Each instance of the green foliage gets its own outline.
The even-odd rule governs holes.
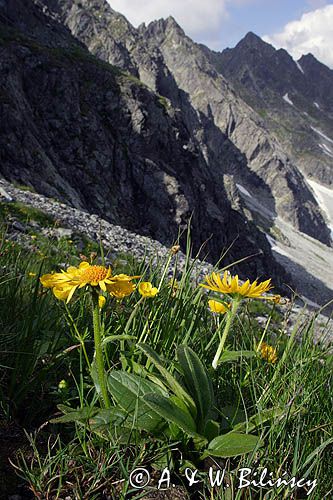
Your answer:
[[[107,490],[112,499],[130,497],[129,474],[137,465],[154,464],[159,470],[166,465],[172,470],[176,484],[183,481],[182,467],[191,462],[202,472],[210,455],[221,461],[231,481],[235,481],[239,467],[267,467],[276,476],[283,470],[290,476],[304,474],[317,478],[319,484],[309,498],[321,500],[327,495],[332,473],[330,451],[332,430],[332,357],[328,347],[313,344],[315,320],[301,320],[290,338],[283,334],[284,308],[253,301],[240,309],[232,327],[217,370],[212,370],[211,365],[218,341],[218,330],[225,320],[209,312],[205,292],[196,288],[189,259],[182,273],[178,269],[177,256],[173,257],[174,278],[178,279],[177,290],[170,287],[164,260],[139,262],[128,255],[118,257],[113,263],[117,273],[140,275],[160,288],[159,294],[138,304],[139,298],[137,291],[124,302],[110,301],[102,311],[102,336],[109,391],[112,398],[111,408],[103,408],[91,372],[94,350],[89,295],[83,291],[66,308],[39,285],[38,275],[58,269],[61,263],[78,265],[82,247],[76,249],[76,235],[70,244],[66,239],[48,240],[39,233],[28,249],[12,240],[12,234],[3,227],[0,241],[1,263],[0,287],[1,365],[0,397],[2,417],[7,423],[15,421],[24,428],[35,429],[47,420],[52,420],[38,435],[29,438],[30,452],[23,447],[16,457],[11,457],[28,486],[41,497],[60,498],[73,494],[80,498],[102,498],[103,484],[119,484],[119,489]],[[278,362],[272,366],[255,353],[264,332],[264,341],[278,349]],[[202,498],[224,498],[221,492],[200,485]],[[257,314],[272,319],[266,331],[254,320]],[[287,491],[262,490],[271,499],[282,498]],[[96,243],[85,241],[83,252],[87,254],[97,248]],[[19,221],[34,220],[35,214],[25,212]],[[19,207],[9,203],[13,208],[12,217],[18,219]],[[256,496],[256,489],[249,489],[249,495]],[[58,433],[59,437],[47,444],[50,438]],[[58,385],[65,378],[66,385]]]
[[[11,216],[23,222],[31,221],[35,221],[41,225],[41,226],[46,227],[54,225],[54,221],[53,217],[38,209],[31,206],[25,205],[19,202],[5,203],[0,202],[0,218],[3,222],[7,221],[8,216]]]

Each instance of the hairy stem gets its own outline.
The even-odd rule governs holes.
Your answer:
[[[231,326],[234,319],[236,315],[238,308],[240,304],[240,300],[238,299],[234,299],[232,303],[232,307],[230,312],[226,314],[228,314],[227,319],[221,339],[216,353],[212,363],[213,368],[216,369],[218,365],[219,360],[224,348],[225,343]]]
[[[95,357],[97,372],[98,383],[100,387],[101,391],[102,398],[105,408],[110,408],[110,403],[107,390],[105,373],[104,360],[102,348],[101,327],[101,314],[98,302],[98,295],[94,291],[92,296],[93,306],[93,323],[94,337]]]

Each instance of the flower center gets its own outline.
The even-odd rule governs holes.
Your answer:
[[[105,279],[107,275],[107,269],[105,268],[106,267],[93,265],[83,271],[80,277],[80,281],[84,283],[99,282]]]

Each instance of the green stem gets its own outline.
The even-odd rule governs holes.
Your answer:
[[[110,403],[106,383],[104,363],[103,353],[102,349],[101,328],[101,315],[99,306],[98,301],[98,295],[94,291],[92,296],[93,306],[93,325],[94,335],[95,357],[96,362],[98,383],[101,389],[101,393],[105,408],[110,408]]]
[[[170,250],[170,252],[167,261],[164,268],[160,282],[158,286],[158,290],[160,290],[166,275],[169,269],[169,268],[173,255]]]
[[[144,297],[141,297],[137,303],[136,303],[126,324],[124,330],[124,334],[126,335],[136,315],[140,305],[145,299]],[[124,370],[126,370],[127,366],[128,365],[127,360],[123,353],[124,353],[125,349],[125,341],[121,339],[120,344],[120,353],[121,351],[120,357],[123,371]]]
[[[222,337],[216,353],[212,363],[213,368],[215,369],[217,368],[220,357],[223,351],[225,342],[234,318],[237,312],[238,308],[240,304],[240,299],[234,299],[232,303],[232,307],[230,312],[226,314],[228,314],[227,320],[224,329]]]
[[[91,364],[90,364],[84,341],[84,337],[79,333],[77,326],[73,318],[67,305],[68,304],[65,304],[65,308],[67,313],[67,315],[70,320],[71,324],[74,329],[76,336],[77,340],[80,342],[85,358],[88,367],[90,371],[91,369]]]

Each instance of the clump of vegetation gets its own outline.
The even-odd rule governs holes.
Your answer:
[[[189,257],[182,273],[178,270],[177,250],[171,251],[167,261],[154,264],[123,257],[112,261],[95,247],[80,256],[74,241],[63,238],[54,242],[36,234],[33,252],[10,239],[10,233],[2,229],[1,246],[0,304],[1,338],[0,394],[3,429],[18,428],[21,440],[8,458],[34,498],[143,498],[143,494],[160,494],[157,488],[162,472],[167,467],[178,498],[248,498],[303,498],[322,499],[327,494],[332,472],[330,449],[332,442],[332,357],[329,348],[313,344],[315,317],[286,337],[283,327],[284,306],[278,295],[272,293],[270,280],[243,283],[226,271],[217,271],[197,285],[193,282],[192,265]],[[243,468],[251,468],[261,474],[266,467],[272,478],[306,478],[298,488],[252,484],[239,490],[239,476]],[[133,486],[133,471],[143,466],[151,481],[141,490]],[[207,479],[209,472],[225,471],[219,484],[211,484]],[[196,471],[195,482],[188,484],[189,471]],[[264,326],[256,321],[258,314],[267,318]],[[7,461],[1,465],[9,478]],[[173,277],[167,276],[171,265]]]
[[[54,225],[54,218],[41,210],[31,206],[26,205],[20,202],[16,202],[6,203],[0,202],[0,218],[4,223],[9,217],[13,217],[17,220],[24,222],[35,221],[43,227],[50,226]]]

